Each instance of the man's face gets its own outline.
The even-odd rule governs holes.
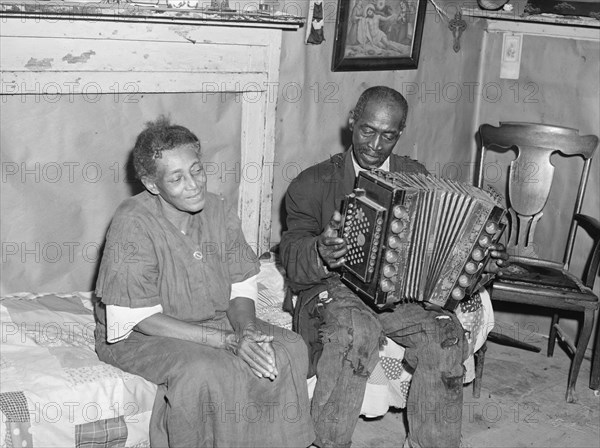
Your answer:
[[[360,166],[365,169],[371,169],[380,167],[390,155],[402,132],[400,125],[404,117],[404,111],[396,104],[389,102],[379,102],[371,99],[366,105],[360,117],[356,121],[351,112],[349,120],[349,127],[352,132],[352,141],[354,157]]]

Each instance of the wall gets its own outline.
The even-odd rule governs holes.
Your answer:
[[[345,133],[349,113],[363,90],[374,85],[389,85],[407,96],[410,110],[406,129],[394,151],[420,160],[431,171],[467,180],[472,171],[469,165],[473,135],[473,120],[480,89],[476,84],[479,60],[479,51],[476,43],[481,41],[483,32],[480,28],[470,28],[463,34],[461,50],[457,53],[452,50],[453,40],[446,21],[442,21],[430,4],[427,9],[418,70],[396,71],[334,72],[330,70],[334,36],[336,0],[324,1],[326,41],[320,45],[304,45],[304,31],[284,34],[281,63],[280,92],[277,109],[278,117],[276,152],[277,171],[275,175],[274,188],[272,241],[279,242],[281,229],[280,210],[282,198],[289,183],[299,171],[345,149],[350,141]],[[297,11],[305,15],[307,2],[295,2],[293,7],[304,6]],[[283,9],[291,10],[291,6],[283,4]]]
[[[129,156],[137,135],[144,127],[144,123],[162,114],[169,115],[174,122],[188,127],[201,137],[204,159],[209,165],[209,189],[237,201],[237,186],[234,166],[240,159],[240,126],[231,126],[241,121],[241,105],[232,94],[229,101],[219,94],[119,95],[98,95],[91,88],[87,95],[2,96],[0,123],[0,145],[2,152],[1,212],[2,269],[1,294],[23,291],[72,291],[93,289],[101,248],[106,230],[116,208],[124,199],[141,190],[131,171]],[[127,257],[133,255],[123,249],[116,252],[115,256]]]

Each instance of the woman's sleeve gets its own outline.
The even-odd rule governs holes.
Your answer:
[[[225,203],[225,210],[227,246],[227,259],[231,283],[237,283],[242,282],[259,273],[260,265],[257,257],[253,249],[247,242],[243,233],[240,220],[237,215],[235,207],[229,206]]]
[[[127,338],[132,332],[135,326],[143,320],[155,314],[163,313],[162,305],[158,305],[150,307],[131,308],[114,305],[106,305],[106,312],[107,342],[114,343]]]
[[[230,300],[232,300],[238,297],[245,297],[250,299],[256,303],[258,299],[258,275],[255,275],[241,282],[232,283],[231,287]]]
[[[158,283],[159,267],[153,240],[147,229],[135,218],[121,215],[114,218],[109,229],[101,263],[96,288],[96,293],[105,305],[114,305],[133,308],[150,307],[162,304],[158,293]]]

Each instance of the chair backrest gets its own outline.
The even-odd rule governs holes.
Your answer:
[[[479,133],[481,145],[477,178],[477,185],[483,188],[486,152],[490,150],[499,152],[516,151],[517,157],[510,163],[508,175],[508,194],[507,203],[511,223],[507,245],[520,255],[535,256],[533,248],[533,239],[537,223],[541,217],[549,196],[554,177],[555,166],[551,162],[552,154],[557,153],[565,157],[576,156],[582,157],[584,161],[578,182],[578,189],[572,215],[580,213],[588,179],[592,158],[598,146],[598,137],[593,135],[581,136],[576,129],[532,123],[510,122],[501,122],[497,128],[488,124],[480,126]],[[569,265],[573,249],[577,227],[575,220],[571,220],[563,262],[566,269]]]

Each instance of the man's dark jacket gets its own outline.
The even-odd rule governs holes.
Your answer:
[[[356,178],[350,149],[305,170],[290,184],[284,200],[287,214],[287,229],[283,234],[280,246],[280,255],[289,286],[298,297],[294,312],[293,329],[302,335],[309,347],[311,366],[309,374],[313,372],[322,348],[318,338],[318,328],[320,324],[315,307],[317,301],[313,299],[326,289],[326,279],[337,274],[327,272],[322,263],[317,252],[316,245],[317,238],[323,231],[336,210],[340,211],[342,201],[346,195],[352,192]],[[390,159],[390,172],[419,173],[429,174],[424,166],[418,162],[409,158],[391,154]],[[286,308],[291,311],[290,301],[286,300]]]

